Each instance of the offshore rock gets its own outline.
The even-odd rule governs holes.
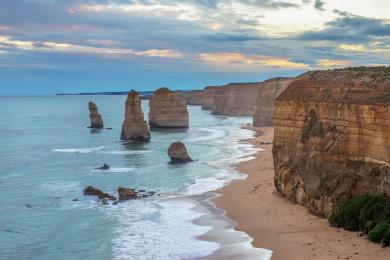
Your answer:
[[[171,160],[171,162],[178,163],[192,162],[193,161],[189,156],[187,150],[185,146],[182,142],[178,141],[173,143],[169,146],[167,153]]]
[[[159,88],[154,94],[150,100],[149,105],[150,108],[149,113],[149,126],[152,128],[189,128],[189,118],[186,101],[183,95],[180,93],[170,91],[168,88]]]
[[[276,98],[283,90],[287,88],[287,86],[293,82],[294,78],[285,78],[279,77],[281,78],[273,78],[265,81],[261,83],[261,87],[258,92],[257,96],[253,104],[253,126],[258,127],[273,126],[273,122],[274,102]]]
[[[279,95],[275,102],[274,123],[275,125],[273,151],[275,174],[275,186],[280,193],[291,201],[304,205],[314,214],[327,217],[338,208],[341,202],[350,197],[366,194],[390,194],[390,71],[389,67],[380,67],[372,68],[360,67],[325,71],[315,71],[306,73],[300,76]]]
[[[90,121],[91,123],[90,128],[101,129],[104,127],[103,121],[100,114],[98,113],[98,109],[95,103],[94,103],[90,101],[88,105],[90,113]]]
[[[96,196],[100,199],[107,199],[111,200],[116,201],[116,197],[103,192],[103,191],[92,186],[89,186],[84,189],[84,193],[83,194],[87,196]]]
[[[137,193],[134,189],[122,187],[118,187],[118,191],[119,201],[124,201],[134,199],[138,199],[139,197]]]
[[[144,115],[142,111],[141,105],[141,101],[140,97],[136,91],[133,90],[128,94],[125,106],[125,119],[122,126],[121,139],[122,140],[140,141],[143,142],[150,140],[150,133],[148,128],[147,123],[144,119]]]

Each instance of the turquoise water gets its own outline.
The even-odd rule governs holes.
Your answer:
[[[192,259],[213,254],[221,245],[216,241],[206,241],[196,238],[209,231],[212,227],[196,225],[192,222],[203,214],[193,210],[201,194],[220,187],[231,180],[244,177],[228,166],[255,152],[254,148],[238,141],[253,136],[253,132],[241,129],[240,125],[251,122],[251,118],[237,118],[215,117],[197,107],[189,106],[190,126],[189,131],[152,131],[152,141],[146,144],[123,143],[119,140],[124,111],[125,96],[54,96],[48,97],[0,97],[0,259]],[[96,198],[83,196],[83,189],[90,184],[115,195],[118,186],[131,187],[156,192],[155,196],[146,199],[130,201],[114,205],[103,205],[96,202]],[[198,160],[188,164],[170,164],[166,151],[169,144],[179,139],[186,144],[191,157]],[[89,125],[89,114],[87,106],[89,100],[96,102],[106,126],[114,129],[93,131],[85,127]],[[107,162],[111,167],[109,171],[100,171],[93,169]],[[143,112],[147,115],[147,101],[143,101]]]

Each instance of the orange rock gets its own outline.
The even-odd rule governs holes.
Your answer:
[[[349,197],[368,193],[372,194],[385,193],[390,195],[390,80],[390,68],[367,68],[362,67],[325,71],[317,71],[305,73],[299,77],[279,95],[275,102],[274,122],[275,126],[273,151],[275,170],[275,184],[277,189],[290,200],[307,206],[310,212],[322,216],[329,216],[342,201]]]
[[[121,140],[144,141],[150,141],[150,133],[148,128],[147,123],[144,119],[144,115],[142,111],[141,104],[141,99],[136,91],[132,90],[128,95],[125,106],[125,119],[122,126]]]

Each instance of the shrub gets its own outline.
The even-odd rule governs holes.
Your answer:
[[[369,232],[368,233],[368,238],[371,242],[380,243],[384,237],[386,235],[384,234],[390,233],[390,223],[388,222],[383,222],[378,224]]]
[[[368,239],[373,242],[379,243],[381,242],[385,245],[390,245],[390,199],[385,195],[364,195],[345,200],[340,206],[337,211],[332,214],[329,219],[330,226],[339,227],[352,231],[356,231],[360,230],[368,234]]]

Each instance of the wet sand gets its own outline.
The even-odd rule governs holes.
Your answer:
[[[236,229],[248,233],[253,239],[252,244],[256,247],[269,249],[273,251],[272,260],[300,259],[359,259],[363,260],[372,259],[381,260],[390,259],[390,248],[383,248],[379,245],[371,243],[364,237],[359,237],[358,233],[330,227],[326,219],[320,218],[312,215],[302,206],[293,204],[278,195],[273,183],[274,174],[272,152],[273,127],[252,129],[263,133],[248,141],[257,147],[264,149],[255,155],[256,159],[239,163],[236,168],[249,176],[244,180],[235,181],[216,192],[222,195],[213,200],[217,207],[224,209],[227,217],[237,222]]]

